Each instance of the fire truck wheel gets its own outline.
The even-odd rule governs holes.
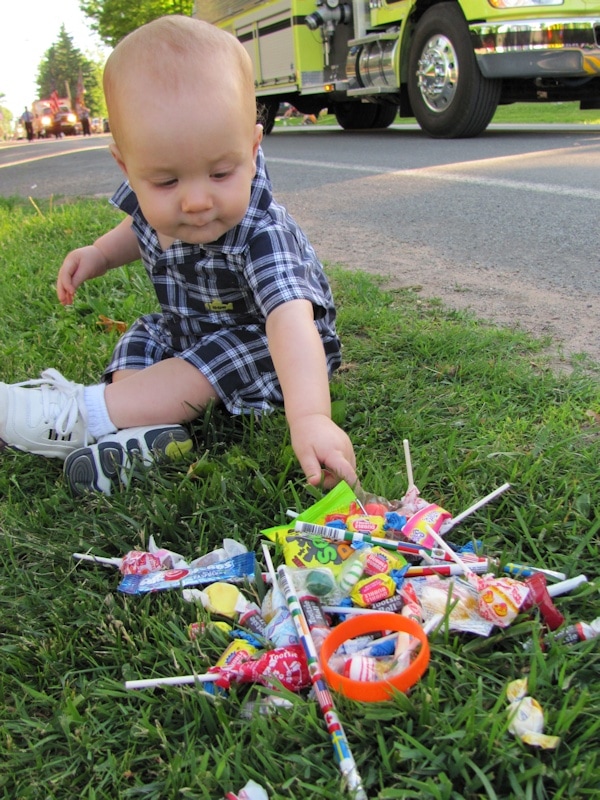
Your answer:
[[[377,107],[377,112],[372,128],[388,128],[394,121],[398,112],[398,108],[396,105],[385,103],[380,103]]]
[[[258,119],[263,125],[264,134],[267,135],[271,133],[273,129],[279,106],[279,100],[272,98],[258,99]]]
[[[374,127],[374,123],[380,106],[373,103],[365,103],[354,101],[336,103],[333,110],[338,123],[343,129],[347,130],[370,129]]]
[[[454,3],[441,3],[430,7],[417,24],[409,54],[408,92],[413,112],[422,129],[433,138],[463,138],[476,136],[485,130],[496,110],[500,98],[501,81],[483,78],[477,65],[466,21],[458,5]]]

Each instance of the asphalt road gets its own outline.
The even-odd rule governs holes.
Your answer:
[[[497,324],[517,324],[535,333],[556,336],[567,352],[585,351],[600,363],[600,286],[596,236],[600,190],[600,126],[576,126],[547,129],[491,126],[480,138],[465,140],[431,140],[415,127],[397,127],[378,132],[347,132],[319,127],[278,129],[263,142],[275,193],[307,231],[322,260],[382,274],[394,285],[415,287],[458,308],[467,308]],[[0,196],[109,196],[120,180],[120,173],[108,151],[109,135],[88,138],[53,140],[0,147]]]

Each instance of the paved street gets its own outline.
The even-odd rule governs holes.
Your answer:
[[[481,138],[464,140],[431,140],[415,127],[400,126],[377,132],[352,132],[316,127],[277,129],[263,143],[276,195],[305,228],[323,261],[380,273],[394,285],[419,287],[423,296],[438,296],[455,308],[466,308],[499,324],[519,324],[533,332],[558,337],[568,352],[586,351],[600,361],[598,325],[600,284],[596,240],[600,163],[600,127],[576,126],[540,129],[491,126]],[[109,135],[79,138],[0,147],[0,194],[42,197],[69,195],[109,196],[121,177],[108,151]]]

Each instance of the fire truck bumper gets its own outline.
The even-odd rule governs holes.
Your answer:
[[[523,20],[473,24],[469,26],[478,65],[485,78],[525,78],[548,77],[582,78],[600,76],[600,15],[599,18]]]

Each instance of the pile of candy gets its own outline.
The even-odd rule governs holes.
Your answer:
[[[550,632],[562,627],[565,619],[552,600],[588,580],[584,575],[568,579],[563,574],[539,568],[510,564],[500,566],[490,558],[475,553],[470,545],[455,551],[441,537],[458,523],[445,509],[422,500],[414,485],[400,501],[388,502],[380,498],[359,500],[344,482],[290,524],[263,530],[265,537],[279,546],[318,651],[334,625],[359,612],[400,614],[430,629],[441,620],[452,630],[488,636],[494,627],[507,627],[520,613],[537,608]],[[231,630],[244,629],[256,639],[236,638],[210,674],[214,682],[218,671],[254,660],[236,679],[269,683],[271,672],[289,688],[298,689],[307,685],[306,670],[289,668],[290,648],[298,645],[298,637],[277,578],[265,571],[264,580],[272,585],[260,606],[246,598],[238,585],[255,580],[257,557],[238,541],[225,539],[222,547],[188,563],[180,554],[158,547],[150,536],[148,552],[133,550],[122,558],[105,558],[75,552],[74,557],[118,567],[123,576],[118,588],[123,593],[134,594],[181,588],[185,599],[200,603],[212,614],[232,620]],[[363,681],[390,679],[406,666],[410,644],[405,635],[392,634],[375,641],[372,636],[348,643],[331,657],[330,667],[348,677]],[[580,623],[555,637],[568,641],[600,635],[600,623]],[[478,508],[507,489],[507,484],[471,508]],[[282,670],[271,651],[281,647]],[[232,675],[219,681],[223,685],[236,676]],[[294,679],[280,678],[284,671]]]
[[[394,690],[408,691],[427,669],[429,658],[428,634],[440,624],[454,630],[488,637],[494,627],[508,627],[520,613],[536,610],[555,638],[568,643],[600,635],[600,620],[568,627],[553,600],[588,580],[582,575],[569,579],[565,575],[541,568],[499,563],[477,552],[471,544],[460,548],[448,545],[443,536],[467,516],[509,488],[507,483],[456,517],[437,505],[423,501],[410,475],[408,491],[398,502],[358,495],[343,481],[314,506],[299,514],[288,512],[293,522],[263,530],[263,568],[257,566],[257,555],[232,539],[225,539],[222,547],[189,563],[179,554],[157,547],[152,537],[147,552],[134,551],[117,560],[78,553],[73,557],[116,566],[122,574],[119,591],[134,595],[170,589],[183,590],[183,596],[222,620],[232,640],[220,659],[206,673],[127,681],[128,689],[201,682],[209,694],[225,693],[235,681],[261,684],[274,690],[270,711],[286,703],[275,694],[280,687],[297,692],[312,686],[325,718],[340,770],[354,796],[360,799],[362,788],[329,688],[364,701],[386,699]],[[558,739],[542,736],[541,710],[522,688],[508,695],[515,720],[510,729],[532,744],[545,747],[556,746]],[[243,590],[262,576],[261,602],[246,597]],[[283,564],[274,567],[270,550],[282,555]],[[201,635],[200,625],[190,626],[190,636]],[[527,731],[527,719],[534,719],[535,729]]]

